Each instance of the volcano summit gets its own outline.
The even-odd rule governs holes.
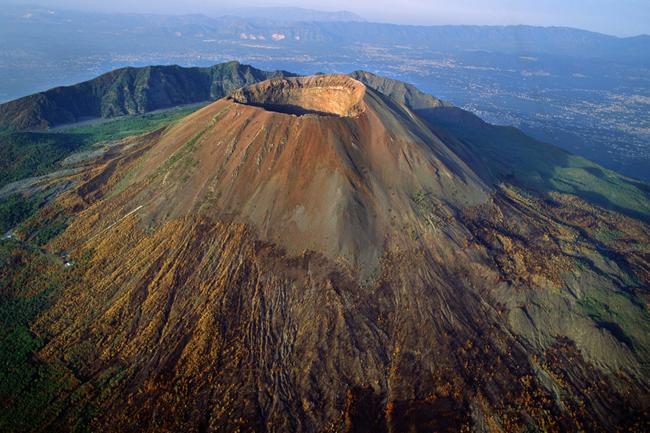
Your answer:
[[[161,130],[126,140],[79,165],[77,173],[68,175],[69,187],[34,217],[65,219],[66,230],[46,244],[45,251],[74,262],[52,300],[33,322],[32,331],[45,341],[37,361],[58,371],[60,384],[40,427],[72,432],[81,421],[96,431],[406,432],[643,431],[648,425],[650,361],[648,191],[640,184],[525,136],[515,129],[494,126],[400,82],[361,73],[274,78],[243,87]]]
[[[240,89],[234,92],[231,98],[237,102],[244,104],[258,106],[274,111],[295,115],[311,114],[329,115],[343,117],[354,117],[363,111],[363,100],[366,89],[363,84],[345,75],[337,76],[321,76],[292,78],[272,80]]]
[[[242,89],[194,114],[164,134],[142,160],[143,167],[134,179],[143,181],[141,190],[122,206],[126,209],[147,203],[143,213],[159,224],[170,215],[176,217],[196,214],[199,210],[214,217],[227,218],[254,226],[259,236],[287,248],[293,255],[308,250],[319,252],[332,260],[343,259],[367,276],[376,270],[386,242],[407,242],[411,232],[390,230],[397,225],[424,228],[427,223],[418,218],[412,204],[412,196],[419,191],[427,191],[427,200],[441,205],[459,207],[474,205],[487,201],[488,189],[474,172],[407,108],[394,103],[378,92],[347,76],[316,76],[273,80]]]

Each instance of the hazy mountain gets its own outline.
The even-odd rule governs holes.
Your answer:
[[[621,38],[571,28],[515,26],[412,26],[359,22],[314,22],[231,16],[210,17],[203,15],[170,16],[145,14],[103,14],[13,5],[0,10],[0,101],[5,101],[63,84],[73,84],[121,67],[157,64],[177,64],[185,66],[208,66],[235,58],[263,69],[284,69],[307,75],[319,72],[338,73],[361,69],[416,84],[424,90],[472,111],[493,123],[517,126],[534,136],[633,177],[649,180],[650,148],[650,121],[647,116],[650,84],[650,40],[648,36]],[[48,41],[46,50],[41,42],[46,36]]]
[[[331,74],[273,79],[246,86],[161,129],[66,158],[66,171],[14,187],[27,194],[38,186],[56,192],[44,206],[0,243],[2,311],[0,380],[0,429],[30,431],[199,431],[396,432],[645,431],[650,399],[649,248],[650,188],[529,137],[514,128],[497,127],[405,84],[360,71],[350,75]]]
[[[250,7],[248,8],[243,8],[227,9],[223,15],[231,15],[249,18],[259,18],[277,21],[317,22],[359,22],[365,20],[358,15],[348,11],[338,11],[332,12],[292,7]]]
[[[92,43],[99,48],[107,41],[122,49],[120,39],[135,35],[155,35],[159,39],[130,40],[135,46],[157,40],[157,44],[147,46],[151,49],[165,42],[159,38],[165,36],[175,39],[183,36],[202,39],[215,37],[239,40],[243,31],[280,44],[327,42],[331,48],[341,44],[359,43],[376,44],[411,44],[448,52],[474,50],[522,54],[549,54],[583,58],[598,58],[631,62],[648,66],[650,62],[650,35],[622,38],[578,29],[563,27],[449,25],[445,26],[419,26],[364,22],[349,12],[324,12],[293,8],[259,8],[233,9],[233,14],[217,17],[210,17],[198,14],[187,15],[115,14],[43,9],[13,6],[0,14],[0,22],[3,26],[4,47],[14,50],[30,44],[30,34],[47,32],[51,36],[55,47],[64,42],[71,45],[68,49],[81,48],[88,45],[88,40],[67,38],[80,32],[97,34],[98,39]],[[271,34],[285,34],[285,39],[271,39]],[[107,39],[105,32],[112,32],[112,39]]]

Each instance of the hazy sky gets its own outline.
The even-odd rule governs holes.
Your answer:
[[[274,1],[242,0],[237,1],[209,0],[27,0],[23,3],[40,4],[61,7],[127,12],[172,13],[202,13],[216,16],[224,8],[255,6],[294,6],[325,10],[349,10],[373,21],[420,24],[524,24],[570,26],[624,36],[650,33],[650,0],[332,0],[294,0]],[[11,0],[0,0],[1,4]]]

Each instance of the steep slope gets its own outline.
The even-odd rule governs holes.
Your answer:
[[[553,191],[569,193],[605,207],[650,223],[650,206],[648,185],[626,177],[551,145],[540,142],[526,135],[516,128],[491,125],[473,114],[432,97],[407,84],[363,71],[357,71],[350,75],[368,86],[392,97],[414,111],[423,121],[427,122],[434,132],[452,144],[456,153],[472,160],[471,166],[488,169],[480,174],[491,181],[504,180],[543,195]]]
[[[156,66],[118,69],[86,82],[66,87],[59,87],[0,105],[0,127],[17,130],[30,129],[41,129],[91,118],[108,118],[130,114],[138,114],[175,106],[219,99],[237,88],[273,77],[290,75],[282,71],[266,72],[234,61],[205,68],[185,68],[177,66]]]
[[[412,110],[429,109],[441,107],[449,107],[451,105],[419,90],[415,86],[396,80],[386,78],[364,71],[355,71],[349,75],[375,90],[388,96],[397,102],[405,105]]]
[[[412,113],[347,76],[317,76],[313,77],[269,81],[245,88],[187,118],[183,124],[167,133],[149,153],[135,181],[152,179],[153,185],[134,198],[133,207],[147,202],[145,213],[155,221],[166,215],[182,216],[196,211],[211,196],[214,216],[243,216],[246,223],[252,223],[264,238],[281,240],[295,252],[312,249],[322,252],[332,259],[345,258],[358,270],[376,266],[391,224],[405,224],[412,218],[411,196],[422,190],[433,191],[430,199],[456,207],[470,206],[487,201],[488,187]]]
[[[18,430],[171,431],[520,432],[647,431],[650,394],[649,227],[641,221],[596,206],[573,195],[548,190],[542,193],[496,171],[476,145],[425,119],[408,107],[409,96],[396,100],[349,76],[328,75],[265,81],[234,92],[164,130],[121,143],[77,173],[76,184],[14,233],[27,243],[49,221],[63,222],[68,229],[46,245],[46,252],[0,254],[18,273],[3,268],[1,293],[9,298],[42,296],[50,300],[47,308],[30,321],[38,349],[32,362],[33,378],[15,380],[16,395],[1,397],[12,417],[0,418],[0,426]],[[44,283],[53,277],[55,289]],[[33,424],[16,422],[31,417]]]

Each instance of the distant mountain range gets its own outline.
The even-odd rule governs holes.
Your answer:
[[[358,22],[365,21],[365,19],[354,13],[347,11],[333,11],[333,12],[294,7],[250,7],[248,8],[240,8],[230,9],[225,11],[227,15],[232,15],[241,17],[267,19],[279,21],[310,22],[333,22],[337,21],[346,22]]]
[[[42,129],[93,118],[109,118],[131,114],[139,114],[171,107],[219,99],[234,89],[269,78],[293,75],[283,71],[266,72],[234,61],[205,68],[185,68],[177,66],[154,66],[139,68],[122,68],[73,86],[59,87],[22,98],[0,105],[0,126],[11,130]]]
[[[650,61],[650,35],[623,38],[567,27],[541,27],[522,25],[498,26],[457,25],[421,26],[366,22],[360,17],[349,12],[326,12],[295,8],[246,8],[225,10],[223,16],[189,15],[115,14],[70,11],[54,11],[43,8],[13,7],[0,14],[0,22],[3,26],[2,34],[6,39],[0,46],[16,48],[29,43],[29,33],[44,32],[56,37],[52,41],[54,47],[60,44],[70,44],[70,48],[88,43],[78,37],[79,32],[94,35],[96,44],[100,46],[109,41],[120,47],[119,40],[125,37],[138,35],[145,38],[131,41],[133,48],[169,37],[177,39],[202,41],[208,39],[229,40],[241,40],[243,35],[254,35],[256,39],[282,45],[315,43],[342,44],[358,43],[377,44],[414,44],[448,52],[463,50],[480,50],[522,54],[529,53],[542,53],[583,58],[603,58],[633,61]],[[103,41],[109,34],[111,39]],[[274,34],[283,36],[273,38]]]
[[[266,70],[283,69],[307,75],[319,72],[340,73],[360,69],[414,84],[424,90],[472,111],[492,123],[518,126],[534,136],[633,177],[649,180],[647,167],[650,162],[650,121],[647,115],[650,84],[650,36],[622,38],[570,28],[518,26],[413,26],[351,21],[353,17],[344,14],[280,9],[245,10],[221,11],[229,16],[214,17],[203,15],[170,16],[146,14],[107,14],[42,8],[20,5],[3,7],[0,11],[0,102],[43,91],[55,86],[78,83],[119,68],[174,64],[205,67],[235,58]]]

